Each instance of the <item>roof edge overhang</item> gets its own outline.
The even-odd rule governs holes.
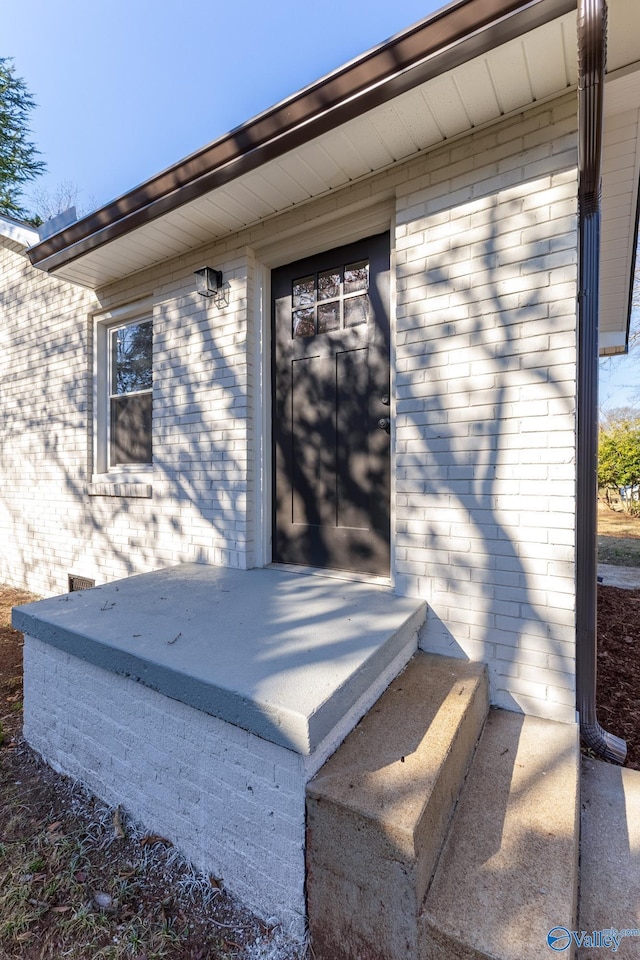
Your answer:
[[[432,78],[577,8],[577,0],[458,0],[264,112],[84,218],[30,248],[28,254],[34,267],[51,272],[199,197],[284,154]]]
[[[0,236],[4,237],[17,243],[26,248],[30,247],[38,241],[39,237],[38,231],[33,227],[23,221],[4,215],[0,215]]]
[[[618,332],[606,331],[599,334],[599,354],[601,357],[618,355],[626,353],[628,349],[629,330],[627,325],[626,331]]]

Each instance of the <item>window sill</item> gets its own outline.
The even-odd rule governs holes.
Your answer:
[[[85,491],[88,496],[131,498],[152,498],[153,492],[153,488],[151,483],[139,482],[128,482],[124,480],[105,480],[103,481],[94,481],[86,484]]]

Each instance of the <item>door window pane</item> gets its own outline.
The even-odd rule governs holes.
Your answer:
[[[292,316],[293,338],[313,336],[315,332],[314,313],[314,308],[302,309],[294,310]]]
[[[345,327],[350,327],[362,323],[366,323],[369,318],[370,303],[368,294],[345,298],[344,305]]]
[[[346,294],[369,290],[369,265],[368,261],[360,261],[360,262],[345,266],[344,281],[344,293]]]
[[[341,272],[339,268],[329,270],[319,273],[318,278],[318,300],[330,299],[338,297],[340,293]]]
[[[293,338],[304,338],[366,323],[370,319],[369,282],[369,260],[362,260],[343,266],[338,266],[304,277],[293,280],[291,289],[292,325],[291,334]]]
[[[340,328],[340,300],[327,303],[318,304],[318,333],[323,333]]]
[[[315,293],[315,276],[293,280],[292,299],[292,304],[293,308],[302,307],[308,307],[314,305]]]

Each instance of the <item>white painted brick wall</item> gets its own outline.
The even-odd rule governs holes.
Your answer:
[[[276,917],[299,936],[304,930],[304,874],[305,774],[303,758],[230,724],[165,697],[144,686],[76,658],[29,636],[25,638],[25,738],[57,770],[79,779],[107,803],[122,805],[151,831],[169,837],[190,861],[201,869],[224,879],[226,887],[263,918]]]
[[[422,646],[432,651],[487,661],[494,704],[567,721],[574,720],[574,586],[576,285],[577,279],[575,106],[567,100],[532,111],[524,120],[510,121],[431,156],[422,175],[399,188],[396,240],[397,283],[396,384],[396,552],[399,589],[425,597],[431,608]]]
[[[49,278],[33,269],[19,245],[0,239],[0,380],[3,398],[0,407],[0,539],[0,579],[40,591],[61,587],[73,553],[67,532],[79,523],[81,490],[87,479],[89,436],[87,425],[90,399],[89,334],[87,315],[96,299],[89,292]]]
[[[103,582],[172,563],[192,560],[242,567],[252,564],[247,498],[252,452],[248,443],[247,258],[244,248],[232,249],[217,264],[225,273],[227,304],[221,311],[194,293],[193,272],[205,254],[185,258],[172,269],[170,283],[160,269],[99,297],[33,270],[17,244],[0,239],[0,275],[2,279],[0,376],[3,382],[0,515],[0,579],[45,594],[66,592],[68,572],[87,576]],[[87,484],[92,480],[92,315],[95,310],[128,303],[143,296],[154,298],[154,458],[151,498],[88,495]]]
[[[94,295],[34,272],[15,244],[1,240],[0,365],[3,387],[0,507],[0,579],[46,594],[65,590],[67,572],[93,576],[99,582],[173,563],[194,560],[243,567],[255,564],[262,493],[257,461],[260,372],[256,368],[256,275],[262,261],[270,266],[334,243],[338,221],[341,239],[395,204],[394,433],[393,533],[396,591],[424,596],[430,606],[429,627],[422,641],[428,649],[489,662],[494,703],[546,716],[573,720],[574,632],[576,213],[576,98],[571,94],[406,162],[192,253],[130,277]],[[92,441],[90,311],[121,306],[149,296],[155,301],[154,463],[151,498],[87,496]],[[193,269],[212,262],[224,272],[228,304],[220,311],[193,293]]]

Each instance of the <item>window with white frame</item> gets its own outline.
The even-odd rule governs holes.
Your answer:
[[[112,314],[97,321],[96,334],[96,378],[95,469],[96,473],[139,471],[152,463],[152,391],[153,319],[148,313],[129,318],[130,311],[121,311],[126,315],[119,319]]]

